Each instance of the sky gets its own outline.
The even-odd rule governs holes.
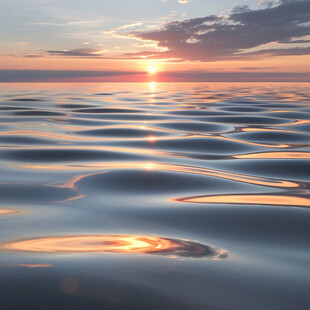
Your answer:
[[[310,0],[68,0],[0,0],[0,82],[45,81],[218,81],[310,81]]]

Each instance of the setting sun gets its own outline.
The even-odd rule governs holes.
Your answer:
[[[149,69],[149,73],[152,74],[156,74],[157,72],[157,70],[155,66],[151,66]]]

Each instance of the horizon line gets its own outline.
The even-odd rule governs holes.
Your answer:
[[[305,83],[310,82],[310,72],[279,72],[235,71],[223,72],[194,70],[190,71],[162,71],[155,74],[151,74],[145,71],[89,70],[49,70],[9,69],[0,69],[0,83],[79,83],[122,82],[126,83],[131,82],[142,82],[146,83],[151,82],[184,82],[188,83],[193,82],[266,82],[298,82]]]

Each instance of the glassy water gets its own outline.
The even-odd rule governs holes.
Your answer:
[[[173,309],[184,310],[305,310],[310,308],[309,292],[310,180],[310,86],[306,84],[157,84],[1,84],[0,89],[1,98],[0,113],[0,166],[0,309],[89,310],[96,309],[131,310]]]

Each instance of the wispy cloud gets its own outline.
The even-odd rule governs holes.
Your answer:
[[[102,57],[105,52],[105,50],[94,49],[90,49],[80,48],[82,49],[63,50],[50,50],[45,53],[48,55],[61,56],[78,57],[95,58]]]
[[[139,26],[143,25],[142,24],[141,22],[136,22],[138,23],[133,23],[127,24],[120,26],[108,31],[102,31],[102,33],[107,34],[113,34],[117,32],[118,30],[122,30],[132,28]]]
[[[179,2],[177,3],[183,4],[185,4],[191,1],[189,0],[177,0]],[[169,0],[159,0],[162,2],[166,2]]]
[[[106,21],[98,20],[76,20],[78,21],[60,22],[34,22],[26,24],[28,25],[35,25],[42,26],[40,25],[51,26],[60,26],[58,27],[67,26],[81,26],[85,27],[89,25],[91,26],[106,23],[104,22]],[[108,22],[108,21],[106,22],[107,24]]]

